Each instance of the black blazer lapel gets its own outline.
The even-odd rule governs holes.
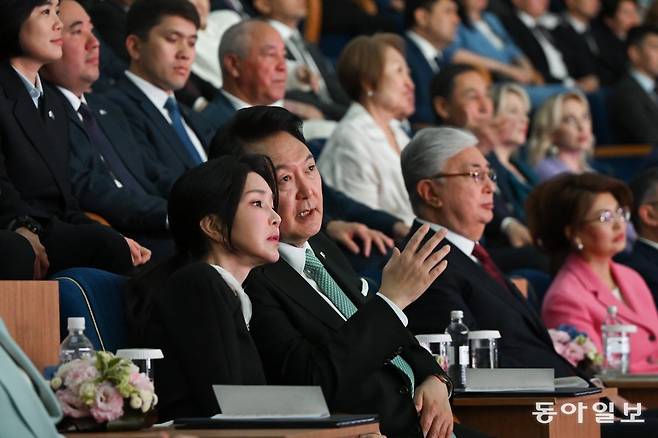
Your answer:
[[[308,283],[284,260],[282,258],[274,264],[262,267],[264,276],[270,281],[273,286],[292,299],[314,316],[330,328],[337,331],[345,322]]]
[[[124,75],[118,82],[119,86],[123,89],[130,98],[134,100],[151,122],[161,134],[161,136],[169,145],[173,153],[190,168],[195,166],[195,164],[190,156],[186,152],[182,146],[174,129],[166,120],[158,109],[152,103],[144,93]]]

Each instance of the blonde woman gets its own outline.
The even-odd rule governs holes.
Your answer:
[[[492,167],[496,171],[498,178],[497,183],[501,196],[507,205],[511,207],[513,215],[521,221],[525,223],[525,200],[538,180],[534,171],[525,161],[518,157],[518,151],[526,142],[528,133],[530,102],[528,95],[523,88],[515,84],[507,83],[494,88],[493,96],[495,116],[500,126],[499,141],[494,144],[493,151],[487,157]]]
[[[591,169],[586,161],[592,150],[594,142],[590,109],[586,98],[579,92],[572,91],[557,95],[547,101],[536,113],[529,143],[529,161],[534,167],[541,182],[561,173],[582,173]]]

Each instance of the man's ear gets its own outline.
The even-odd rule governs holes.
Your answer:
[[[638,217],[643,226],[648,227],[654,228],[658,228],[658,210],[651,205],[647,204],[642,204],[638,209]]]
[[[218,219],[216,215],[207,215],[202,218],[199,223],[199,227],[206,236],[213,241],[220,243],[224,243],[224,239],[223,230],[221,224]]]
[[[253,0],[252,4],[255,11],[259,14],[264,16],[268,16],[270,15],[272,11],[271,4],[269,0]]]
[[[142,41],[138,36],[134,35],[127,35],[125,42],[126,49],[128,53],[131,60],[134,61],[140,61],[140,52]]]
[[[433,106],[435,111],[441,119],[445,120],[449,119],[449,113],[450,115],[449,109],[448,102],[444,97],[438,96],[433,99]]]
[[[240,60],[239,56],[235,53],[227,53],[224,57],[222,61],[222,73],[227,74],[234,79],[240,77]]]
[[[417,183],[416,188],[416,192],[423,202],[426,205],[433,208],[440,208],[442,205],[442,199],[440,194],[436,187],[436,183],[429,179],[422,179]]]

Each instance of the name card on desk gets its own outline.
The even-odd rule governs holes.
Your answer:
[[[489,391],[521,391],[525,390],[544,391],[551,391],[555,389],[554,372],[553,368],[525,368],[521,369],[511,368],[496,368],[492,369],[486,368],[479,369],[473,368],[466,368],[466,385],[465,392],[476,391],[474,392]]]
[[[258,385],[213,385],[214,392],[222,413],[213,418],[296,418],[320,418],[329,417],[329,411],[320,386],[280,386]]]

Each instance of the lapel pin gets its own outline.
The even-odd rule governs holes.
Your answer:
[[[319,253],[322,258],[326,258],[325,254],[321,251],[320,253]]]
[[[100,109],[99,112],[100,115],[103,116],[107,114],[107,111],[103,109]]]
[[[55,116],[52,110],[49,110],[48,113],[48,117],[53,120],[55,120]]]

